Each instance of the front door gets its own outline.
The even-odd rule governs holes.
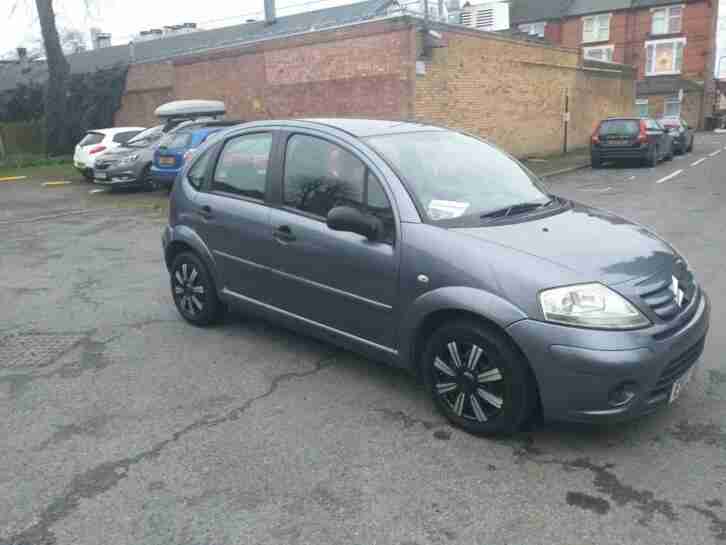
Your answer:
[[[199,229],[214,257],[222,284],[218,289],[225,289],[260,301],[269,302],[270,282],[269,267],[273,242],[269,222],[270,209],[266,201],[268,182],[268,167],[274,135],[270,132],[259,132],[234,136],[224,143],[205,191],[198,194],[196,201]]]
[[[303,317],[388,348],[394,348],[395,342],[399,257],[393,209],[381,183],[366,164],[350,150],[329,141],[307,134],[294,134],[287,140],[282,188],[282,206],[271,211],[270,223],[274,240],[274,266],[277,271],[278,286],[275,290],[276,306]],[[352,206],[380,218],[384,226],[384,235],[374,241],[354,233],[329,230],[325,220],[328,213],[334,206]]]

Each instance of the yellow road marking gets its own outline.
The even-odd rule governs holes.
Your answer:
[[[52,181],[50,182],[46,182],[42,184],[45,187],[61,186],[73,184],[69,181]]]
[[[12,177],[0,177],[0,182],[6,182],[17,181],[22,180],[27,178],[27,176],[16,176]]]

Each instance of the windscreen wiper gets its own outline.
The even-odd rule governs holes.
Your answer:
[[[539,202],[527,202],[521,203],[482,214],[479,218],[483,219],[492,219],[508,217],[513,215],[520,214],[540,209],[550,205],[555,200],[551,197],[547,202],[543,203]]]

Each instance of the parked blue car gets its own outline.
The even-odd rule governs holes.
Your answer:
[[[151,167],[151,178],[156,185],[169,188],[173,185],[176,176],[186,162],[193,154],[195,149],[204,143],[211,135],[231,126],[239,123],[239,121],[192,121],[181,125],[162,138],[154,154],[153,163]]]

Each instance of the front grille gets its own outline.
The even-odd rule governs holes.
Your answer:
[[[637,285],[638,294],[643,302],[651,309],[656,316],[666,322],[675,318],[685,309],[689,307],[691,302],[697,297],[698,293],[692,274],[683,261],[679,260],[674,263],[673,270],[658,274],[643,281]],[[677,288],[684,293],[681,305],[678,304],[676,295],[673,291],[673,278],[677,279]]]
[[[668,394],[674,382],[685,374],[696,362],[700,357],[703,352],[705,344],[705,337],[704,337],[680,356],[669,363],[662,371],[654,388],[651,392],[650,397],[651,401],[656,401]]]

